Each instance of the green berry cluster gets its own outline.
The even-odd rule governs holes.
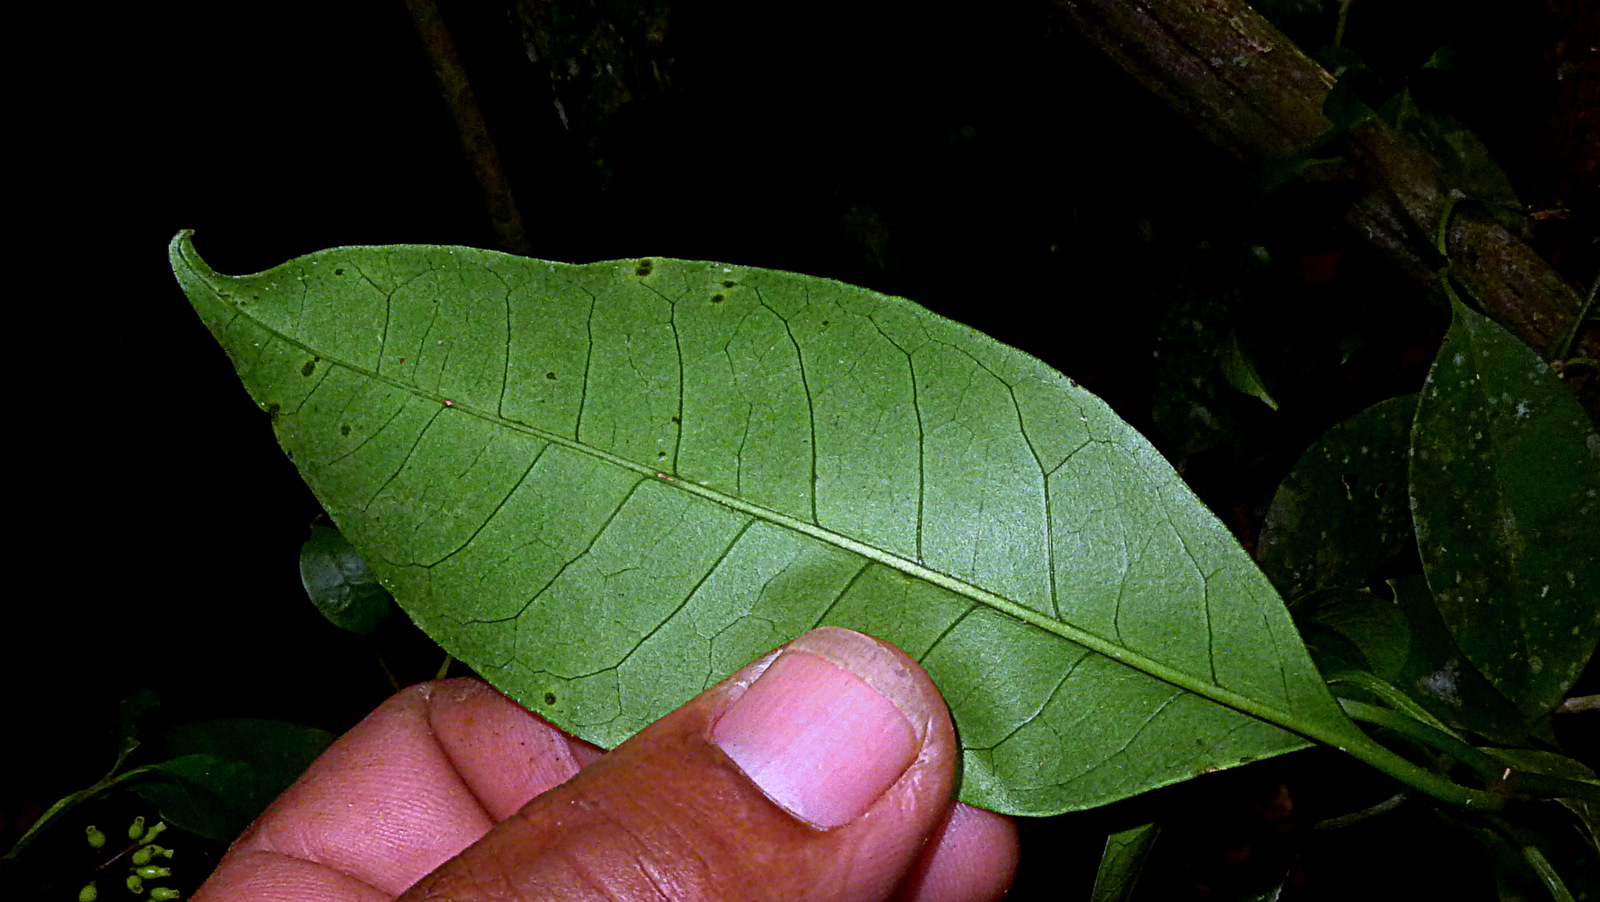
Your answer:
[[[163,886],[146,886],[145,882],[171,877],[171,868],[153,862],[158,858],[170,861],[174,854],[172,849],[159,846],[154,841],[166,828],[166,823],[159,821],[147,828],[144,816],[138,816],[132,821],[125,834],[131,844],[100,869],[106,871],[126,854],[128,862],[128,871],[123,884],[129,892],[140,896],[148,891],[148,898],[154,902],[170,902],[179,898],[178,890]],[[107,843],[107,836],[93,824],[86,827],[86,841],[92,849],[103,849]],[[78,902],[99,902],[98,881],[92,880],[79,890]]]

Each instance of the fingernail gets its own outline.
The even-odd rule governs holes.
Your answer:
[[[930,686],[900,655],[868,636],[827,626],[792,641],[712,728],[714,741],[772,800],[801,819],[821,828],[840,826],[859,816],[915,762],[928,729],[932,706],[939,703]]]

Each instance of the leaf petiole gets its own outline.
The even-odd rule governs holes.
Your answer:
[[[1341,698],[1339,702],[1345,713],[1353,719],[1387,728],[1445,754],[1466,765],[1490,786],[1503,786],[1503,765],[1460,739],[1404,714],[1389,709]],[[1449,804],[1478,811],[1499,811],[1504,805],[1505,797],[1501,792],[1480,790],[1462,786],[1432,771],[1408,760],[1374,741],[1374,745],[1386,752],[1384,756],[1374,756],[1352,751],[1357,757],[1392,777]]]

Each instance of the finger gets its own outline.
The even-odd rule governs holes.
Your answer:
[[[945,820],[935,831],[918,862],[897,893],[897,902],[988,902],[1002,898],[1010,887],[1018,864],[1019,840],[1016,826],[1012,818],[959,803],[952,807]]]
[[[746,668],[652,725],[569,781],[542,795],[410,890],[403,898],[617,900],[677,899],[866,900],[886,898],[912,867],[926,839],[948,811],[958,752],[946,708],[925,673],[898,649],[851,631],[827,628],[815,631]]]
[[[390,902],[394,895],[324,865],[269,851],[234,847],[219,868],[196,893],[193,902],[369,902]]]
[[[206,889],[221,898],[249,898],[220,891],[230,884],[246,853],[251,867],[260,867],[274,856],[323,865],[392,897],[478,838],[492,826],[493,820],[459,776],[452,761],[432,735],[428,701],[433,685],[411,687],[394,696],[336,742],[237,842]]]
[[[458,679],[437,683],[429,698],[429,721],[433,734],[468,788],[495,822],[505,820],[539,794],[565,781],[604,752],[559,730],[478,679]]]
[[[601,753],[599,749],[565,735],[477,679],[455,679],[415,686],[398,693],[342,737],[239,839],[195,899],[340,901],[390,899],[443,861],[455,855],[532,798],[564,780]]]

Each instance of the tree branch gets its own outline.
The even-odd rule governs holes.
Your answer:
[[[1265,162],[1304,154],[1330,134],[1332,127],[1321,111],[1335,79],[1242,0],[1054,0],[1061,14],[1092,46],[1104,53],[1211,141],[1242,161]],[[1415,138],[1375,118],[1356,124],[1345,137],[1349,156],[1370,192],[1351,207],[1345,219],[1363,237],[1420,284],[1433,282],[1441,265],[1431,240],[1451,205],[1434,160]],[[1475,296],[1488,314],[1548,357],[1582,312],[1582,295],[1514,233],[1468,204],[1461,204],[1446,224],[1451,273]]]
[[[405,0],[405,5],[427,55],[442,95],[455,122],[461,147],[483,194],[485,206],[501,248],[506,251],[527,256],[532,253],[522,219],[493,141],[450,34],[433,0]]]

